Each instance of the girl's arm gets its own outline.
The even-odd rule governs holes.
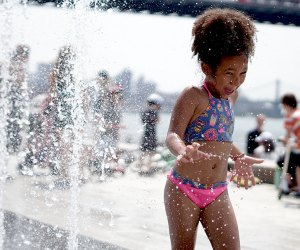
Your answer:
[[[192,95],[193,89],[191,88],[186,88],[180,95],[177,100],[174,106],[171,117],[168,131],[165,143],[171,152],[176,156],[185,153],[186,146],[183,140],[185,130],[191,119],[195,111],[196,104],[193,100],[193,93]]]
[[[230,158],[235,161],[236,159],[244,157],[245,155],[242,151],[238,149],[238,147],[233,144],[232,145],[232,150],[231,148]]]
[[[187,148],[191,150],[195,148],[198,149],[198,147],[186,146],[183,140],[185,130],[188,125],[195,117],[195,112],[201,109],[203,112],[208,104],[208,98],[204,92],[196,87],[187,87],[181,94],[178,98],[175,104],[172,114],[168,131],[165,143],[171,152],[176,156],[182,156],[189,160],[190,157],[186,155],[187,151]]]
[[[259,164],[263,162],[265,160],[252,157],[246,155],[233,144],[232,143],[232,148],[231,150],[230,157],[234,162],[234,168],[233,173],[231,179],[232,181],[236,176],[237,178],[237,186],[240,187],[241,180],[244,179],[244,185],[247,190],[249,186],[248,181],[250,180],[253,186],[254,184],[255,186],[255,179],[252,168],[253,164]],[[233,94],[229,99],[232,106],[234,105],[238,97],[238,93],[236,90]]]

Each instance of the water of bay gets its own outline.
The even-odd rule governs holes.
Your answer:
[[[120,137],[121,141],[129,141],[136,144],[139,144],[143,135],[143,126],[141,122],[140,115],[139,113],[124,113],[122,119],[122,125],[127,126],[120,131]],[[255,128],[256,124],[255,116],[236,116],[235,119],[235,128],[233,136],[234,143],[242,150],[246,150],[246,143],[247,133],[251,130]],[[264,129],[272,133],[275,140],[284,135],[283,120],[279,118],[267,118],[265,124]],[[171,114],[167,113],[161,113],[157,131],[158,141],[162,143],[164,142],[167,132],[169,124]]]

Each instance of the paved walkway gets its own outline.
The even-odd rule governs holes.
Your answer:
[[[105,182],[99,182],[98,178],[94,177],[86,184],[81,187],[78,202],[78,231],[81,235],[86,236],[98,241],[107,242],[120,247],[135,250],[155,250],[170,249],[167,223],[163,203],[163,192],[165,181],[165,174],[159,173],[152,177],[140,177],[136,173],[128,171],[125,175],[107,179]],[[272,184],[262,184],[248,190],[239,189],[230,183],[229,190],[236,213],[240,231],[242,249],[265,250],[295,250],[300,248],[300,200],[285,196],[281,201],[277,201],[277,192]],[[46,224],[52,225],[54,229],[68,229],[68,222],[72,221],[73,227],[76,221],[75,217],[70,216],[71,191],[52,189],[47,185],[53,181],[53,176],[16,176],[15,180],[8,182],[4,185],[4,193],[3,208],[9,211]],[[196,249],[210,250],[211,248],[203,230],[199,229]],[[58,233],[57,237],[62,237]]]

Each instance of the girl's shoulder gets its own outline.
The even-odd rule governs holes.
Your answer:
[[[201,86],[193,85],[189,85],[191,86],[186,87],[181,93],[178,100],[188,104],[189,105],[197,106],[202,105],[207,106],[209,99],[208,95],[205,89]]]
[[[193,85],[189,85],[191,86],[188,86],[182,91],[181,96],[184,96],[185,98],[189,98],[189,100],[195,100],[193,101],[198,102],[202,100],[208,100],[208,95],[205,89],[201,86]]]

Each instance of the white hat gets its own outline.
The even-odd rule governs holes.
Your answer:
[[[273,136],[272,133],[265,131],[263,132],[257,137],[255,139],[256,142],[260,142],[273,140]]]
[[[155,104],[162,105],[162,104],[164,100],[160,95],[154,93],[150,95],[149,95],[147,99],[147,102]]]

